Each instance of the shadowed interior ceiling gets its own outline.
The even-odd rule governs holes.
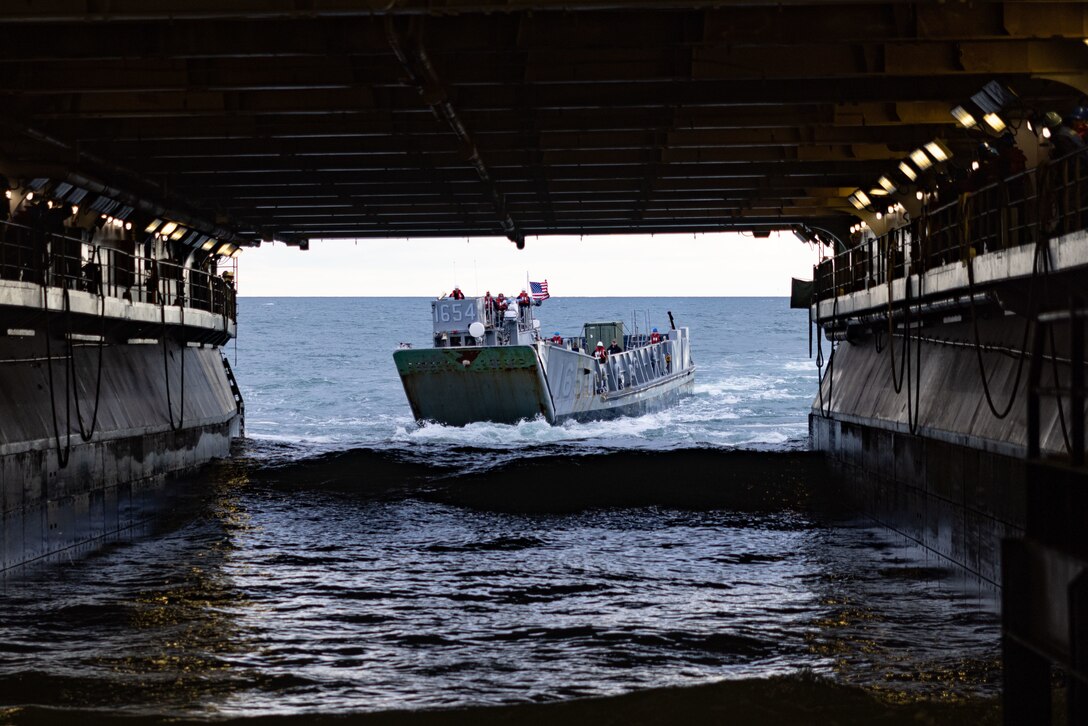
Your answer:
[[[847,198],[856,188],[869,189],[914,149],[939,137],[956,153],[974,149],[980,132],[959,127],[948,111],[996,79],[1017,92],[1019,112],[1069,106],[1086,87],[1088,12],[1081,3],[913,3],[595,2],[412,0],[364,3],[346,0],[30,0],[0,4],[0,152],[8,167],[29,175],[80,173],[231,226],[252,239],[366,238],[503,235],[516,240],[531,235],[793,229],[844,237],[855,212]]]

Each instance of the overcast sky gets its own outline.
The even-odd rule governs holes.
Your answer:
[[[459,285],[467,296],[481,295],[487,290],[513,295],[525,287],[526,272],[532,281],[548,280],[552,296],[789,296],[791,277],[810,279],[818,252],[789,233],[760,239],[733,233],[695,235],[620,236],[528,238],[525,250],[519,250],[509,241],[497,238],[388,240],[342,240],[312,241],[308,252],[279,244],[244,250],[239,257],[238,293],[244,296],[437,296]]]

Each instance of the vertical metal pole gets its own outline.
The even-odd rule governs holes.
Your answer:
[[[1027,422],[1027,458],[1032,459],[1039,459],[1041,450],[1041,439],[1039,387],[1042,364],[1044,332],[1046,324],[1037,319],[1024,323],[1034,326],[1029,375],[1027,386],[1028,403]]]
[[[1068,703],[1068,724],[1079,726],[1088,725],[1088,683],[1083,679],[1088,678],[1088,574],[1081,573],[1068,587],[1070,650],[1070,674],[1067,681]]]
[[[1051,726],[1050,663],[1020,641],[1029,632],[1032,614],[1027,604],[1033,599],[1028,593],[1033,584],[1030,574],[1030,560],[1024,541],[1007,539],[1002,542],[1002,619],[1003,711],[1004,723],[1008,726]]]
[[[1084,300],[1075,295],[1071,300],[1070,318],[1071,332],[1071,365],[1072,369],[1071,384],[1072,448],[1073,466],[1082,466],[1085,461],[1085,431],[1084,410],[1085,402],[1084,379],[1084,321],[1081,316]]]

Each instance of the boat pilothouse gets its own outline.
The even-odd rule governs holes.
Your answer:
[[[587,322],[577,336],[543,338],[531,299],[498,301],[488,297],[446,297],[432,301],[433,349],[398,349],[393,356],[415,419],[458,426],[477,421],[512,423],[541,416],[553,424],[569,419],[586,420],[647,413],[673,404],[693,391],[695,366],[691,358],[689,330],[672,326],[665,332],[625,332],[622,321]]]
[[[531,305],[520,305],[494,304],[488,297],[469,297],[461,299],[447,297],[432,301],[432,319],[434,335],[434,348],[512,345],[531,345],[539,340],[540,321],[534,318]]]

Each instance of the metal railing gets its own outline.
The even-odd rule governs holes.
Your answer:
[[[675,341],[666,340],[659,343],[630,349],[620,353],[609,355],[605,363],[598,365],[598,373],[597,388],[600,393],[616,392],[628,388],[641,386],[672,373],[676,368]]]
[[[814,270],[814,294],[817,302],[863,290],[911,274],[917,274],[979,254],[1026,245],[1088,228],[1088,154],[1080,151],[964,194],[933,209],[924,209],[921,216],[878,237],[866,239],[856,246],[820,263]]]
[[[0,222],[0,279],[28,281],[46,286],[79,290],[125,300],[203,310],[236,320],[236,294],[232,285],[222,278],[207,272],[101,245],[95,245],[80,239],[42,231],[12,222]],[[89,248],[89,255],[84,256],[84,247]]]

